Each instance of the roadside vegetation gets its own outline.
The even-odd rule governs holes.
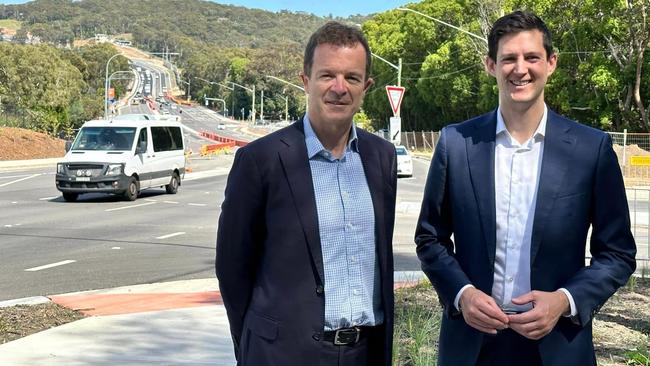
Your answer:
[[[300,90],[266,77],[270,75],[301,85],[298,74],[302,68],[302,53],[309,35],[319,26],[331,19],[361,25],[373,52],[396,65],[400,57],[403,62],[401,81],[406,90],[401,109],[403,131],[437,131],[444,126],[493,109],[498,102],[496,83],[484,70],[483,62],[487,49],[485,38],[493,21],[503,14],[516,9],[530,9],[545,19],[554,36],[554,44],[559,54],[559,65],[547,87],[546,101],[555,111],[586,124],[609,131],[649,132],[650,54],[646,51],[650,42],[650,23],[646,22],[650,9],[644,1],[519,0],[427,0],[406,5],[414,10],[472,32],[474,37],[412,12],[393,10],[373,15],[342,18],[322,17],[300,12],[281,11],[276,13],[197,0],[173,0],[141,2],[122,0],[107,2],[101,0],[69,1],[37,0],[26,4],[0,6],[0,20],[22,22],[17,35],[19,42],[29,33],[52,45],[72,44],[76,40],[93,38],[95,33],[105,33],[131,39],[136,47],[152,52],[175,52],[171,59],[184,80],[191,80],[190,92],[193,100],[203,102],[204,96],[218,96],[225,99],[237,118],[248,117],[252,96],[248,90],[237,87],[232,90],[196,78],[229,85],[230,81],[256,89],[258,95],[264,89],[265,110],[270,119],[282,119],[286,96],[290,115],[295,118],[304,112],[304,95]],[[42,103],[21,106],[28,119],[47,120],[47,130],[57,130],[54,120],[64,126],[75,125],[82,108],[95,112],[101,103],[103,73],[95,67],[87,73],[80,68],[85,83],[92,79],[101,82],[78,93],[78,87],[70,86],[75,94],[88,99],[74,104],[79,98],[60,98],[55,105]],[[372,75],[376,83],[367,95],[363,108],[373,130],[386,128],[391,114],[384,86],[398,83],[396,69],[373,57]],[[2,106],[16,88],[5,82],[0,72],[0,94]],[[41,48],[25,49],[42,59]],[[41,63],[61,64],[56,56]],[[21,82],[35,88],[36,82],[28,79]],[[108,57],[96,59],[103,66]],[[0,69],[7,62],[0,59]]]
[[[643,277],[632,277],[626,286],[620,289],[601,309],[593,321],[593,330],[598,366],[622,366],[626,365],[645,366],[650,365],[650,339],[650,279]],[[440,329],[442,310],[435,292],[427,280],[396,291],[395,304],[396,312],[395,317],[394,366],[431,366],[436,364],[437,354],[437,342]]]

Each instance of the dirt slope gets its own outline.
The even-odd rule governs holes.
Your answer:
[[[21,160],[62,157],[65,153],[65,144],[64,140],[58,139],[45,134],[24,129],[7,127],[0,127],[0,160]]]

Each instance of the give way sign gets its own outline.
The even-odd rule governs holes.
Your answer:
[[[405,90],[405,88],[400,86],[395,86],[387,85],[386,88],[387,93],[390,104],[395,116],[396,117],[401,104]]]

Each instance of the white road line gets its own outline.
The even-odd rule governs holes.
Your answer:
[[[53,197],[49,197],[39,198],[39,201],[45,201],[57,198],[60,196],[51,196]]]
[[[177,204],[180,202],[174,201],[163,201],[164,203],[173,204]]]
[[[187,234],[184,232],[175,232],[177,233],[173,233],[157,237],[155,238],[158,239],[165,239],[177,236]]]
[[[6,176],[0,176],[0,179],[6,179],[21,178],[26,177],[29,175],[23,174],[22,175]]]
[[[76,262],[75,260],[67,260],[59,262],[58,262],[41,266],[27,269],[24,270],[26,271],[39,271],[41,270],[50,268],[64,265]]]
[[[138,207],[152,205],[157,203],[155,202],[150,202],[146,203],[135,205],[121,207],[109,209],[106,209],[105,212],[108,212],[120,210],[133,208]]]
[[[36,177],[42,174],[38,173],[36,174],[35,174],[25,177],[12,181],[6,183],[0,184],[0,187],[2,187],[15,183],[29,179]]]
[[[192,203],[188,203],[189,206],[207,206],[207,204]]]
[[[157,202],[157,200],[151,199],[144,199],[145,201],[152,202]]]

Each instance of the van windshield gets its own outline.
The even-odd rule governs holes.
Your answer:
[[[133,144],[136,128],[134,127],[83,127],[80,131],[71,149],[76,150],[121,151],[127,151],[131,150]]]

